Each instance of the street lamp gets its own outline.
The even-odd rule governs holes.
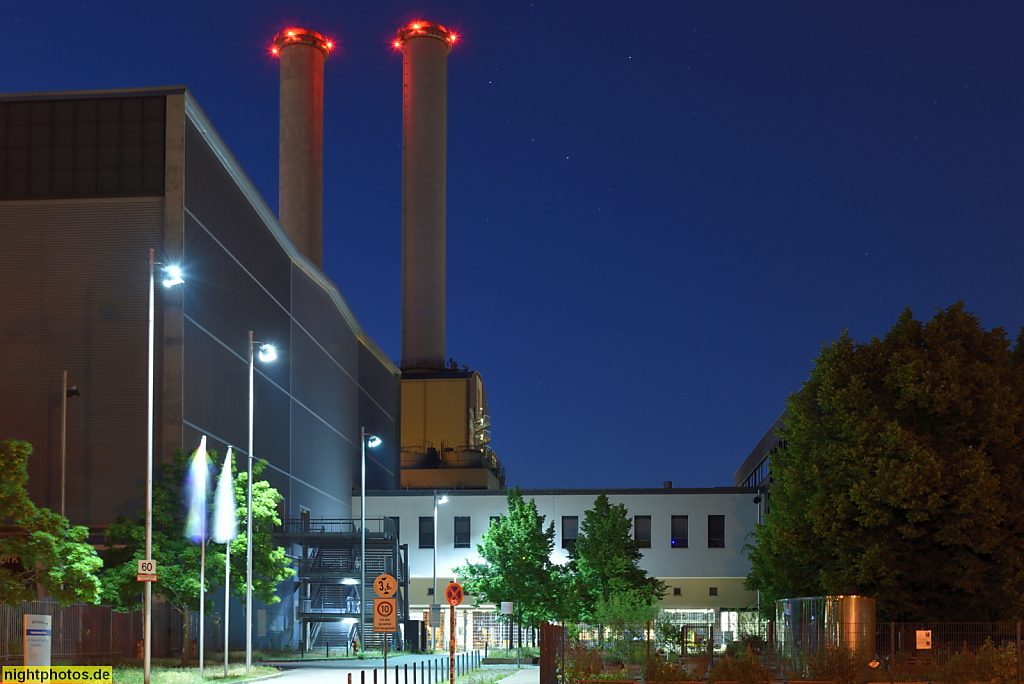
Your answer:
[[[147,457],[145,526],[145,560],[152,561],[153,482],[154,450],[155,359],[155,264],[155,249],[149,248],[148,253],[149,292],[148,301],[148,354]],[[145,582],[144,593],[144,664],[144,684],[150,684],[151,666],[152,602],[152,582]],[[168,288],[183,283],[181,268],[175,266],[166,266],[163,270],[163,285]]]
[[[62,517],[66,515],[65,508],[66,478],[66,445],[67,423],[67,399],[81,396],[81,393],[75,385],[68,386],[67,377],[68,373],[65,369],[63,373],[62,404],[61,423],[61,493],[60,514]]]
[[[246,513],[246,656],[245,660],[246,674],[250,673],[252,658],[252,626],[253,620],[252,609],[253,559],[253,523],[252,519],[253,475],[254,395],[254,353],[256,345],[259,345],[258,357],[261,362],[270,362],[277,358],[276,348],[272,345],[254,340],[254,333],[250,329],[248,336],[249,401],[248,406],[248,455]]]
[[[431,621],[433,624],[435,612],[438,610],[439,603],[437,599],[437,548],[438,544],[437,525],[437,520],[438,506],[447,503],[448,499],[447,495],[442,495],[439,499],[435,489],[433,497],[434,501],[433,510],[433,579],[431,603]],[[431,635],[432,648],[436,648],[436,641],[435,630],[432,624]]]
[[[365,647],[364,633],[365,627],[365,605],[364,594],[366,583],[366,520],[365,515],[366,503],[366,447],[375,448],[381,444],[382,440],[375,435],[367,433],[366,428],[361,426],[361,489],[360,508],[361,536],[360,559],[360,587],[359,591],[360,611],[359,638],[363,645],[364,653]]]

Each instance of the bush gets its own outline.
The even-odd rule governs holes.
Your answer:
[[[772,681],[770,674],[749,649],[738,658],[727,655],[714,664],[708,674],[708,684],[714,684],[720,681],[734,681],[740,684],[755,684]]]
[[[565,650],[563,681],[567,684],[573,684],[600,676],[602,672],[603,660],[601,652],[595,649],[579,645],[574,645]]]
[[[844,645],[828,646],[813,653],[808,657],[807,664],[808,676],[812,680],[836,682],[838,684],[854,684],[867,663],[867,658],[856,650]]]
[[[703,678],[690,668],[673,663],[658,658],[652,660],[648,665],[645,677],[646,681],[666,682],[695,681]]]
[[[989,638],[976,652],[965,650],[955,654],[933,675],[933,679],[951,684],[965,684],[969,682],[979,682],[992,681],[998,684],[1014,684],[1016,680],[1017,660],[1016,648],[1013,643],[1003,647],[996,647]]]

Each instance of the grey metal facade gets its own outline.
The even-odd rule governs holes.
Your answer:
[[[185,88],[0,96],[0,305],[0,439],[22,439],[33,443],[29,491],[39,506],[59,507],[62,371],[82,394],[66,402],[66,507],[71,522],[101,529],[119,514],[135,515],[142,509],[146,454],[148,250],[153,247],[161,261],[181,261],[186,283],[156,295],[156,459],[167,460],[176,448],[193,449],[202,434],[221,456],[233,444],[242,469],[248,446],[248,333],[277,346],[280,356],[271,364],[256,362],[254,454],[270,464],[263,474],[285,497],[287,518],[307,508],[314,517],[349,517],[352,487],[359,482],[361,426],[384,439],[384,445],[368,454],[367,486],[376,489],[394,489],[398,475],[398,370],[365,334],[333,284],[297,252]]]

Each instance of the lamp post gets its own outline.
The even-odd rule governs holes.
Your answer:
[[[360,444],[361,448],[361,471],[360,526],[361,534],[360,557],[360,586],[359,590],[360,612],[359,637],[365,653],[365,641],[363,637],[365,626],[365,605],[364,594],[366,583],[366,519],[365,512],[367,504],[366,499],[366,447],[375,448],[381,444],[381,439],[375,435],[367,433],[366,428],[361,426]]]
[[[431,623],[434,623],[434,616],[439,604],[437,597],[437,548],[438,544],[437,531],[437,520],[438,506],[447,503],[448,499],[447,495],[442,495],[439,499],[435,490],[433,496],[434,503],[433,508],[433,578],[431,602]],[[436,641],[435,630],[432,624],[431,629],[431,644],[432,648],[436,648]]]
[[[246,510],[246,651],[245,659],[246,675],[250,673],[252,658],[252,624],[253,546],[252,516],[253,480],[254,404],[254,364],[255,346],[259,345],[258,357],[263,362],[270,362],[277,358],[276,349],[271,345],[254,340],[254,334],[251,329],[248,333],[248,372],[249,390],[248,413],[248,456]]]
[[[65,369],[63,373],[61,424],[61,494],[60,513],[62,517],[66,516],[65,505],[66,481],[66,445],[67,423],[67,401],[69,398],[82,396],[76,385],[68,386],[67,377],[68,373]]]
[[[149,290],[148,295],[148,387],[147,410],[147,460],[145,526],[145,560],[152,561],[153,478],[154,454],[155,354],[155,264],[155,249],[149,248],[148,253]],[[151,667],[152,601],[152,582],[144,582],[144,631],[143,638],[144,650],[143,684],[150,684]],[[182,283],[181,270],[176,266],[165,266],[162,284],[167,288]]]

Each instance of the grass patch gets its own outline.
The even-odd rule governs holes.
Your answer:
[[[229,663],[227,677],[224,672],[223,661],[217,664],[206,664],[203,675],[200,679],[198,667],[177,667],[165,665],[151,667],[151,684],[199,684],[212,681],[224,683],[251,679],[276,674],[280,671],[268,666],[253,664],[250,670],[250,674],[246,675],[244,663]],[[142,684],[144,680],[143,668],[129,665],[113,665],[113,681],[119,684]]]
[[[488,666],[484,669],[478,670],[456,677],[456,681],[462,684],[492,684],[513,674],[519,670],[515,667],[500,667]]]

